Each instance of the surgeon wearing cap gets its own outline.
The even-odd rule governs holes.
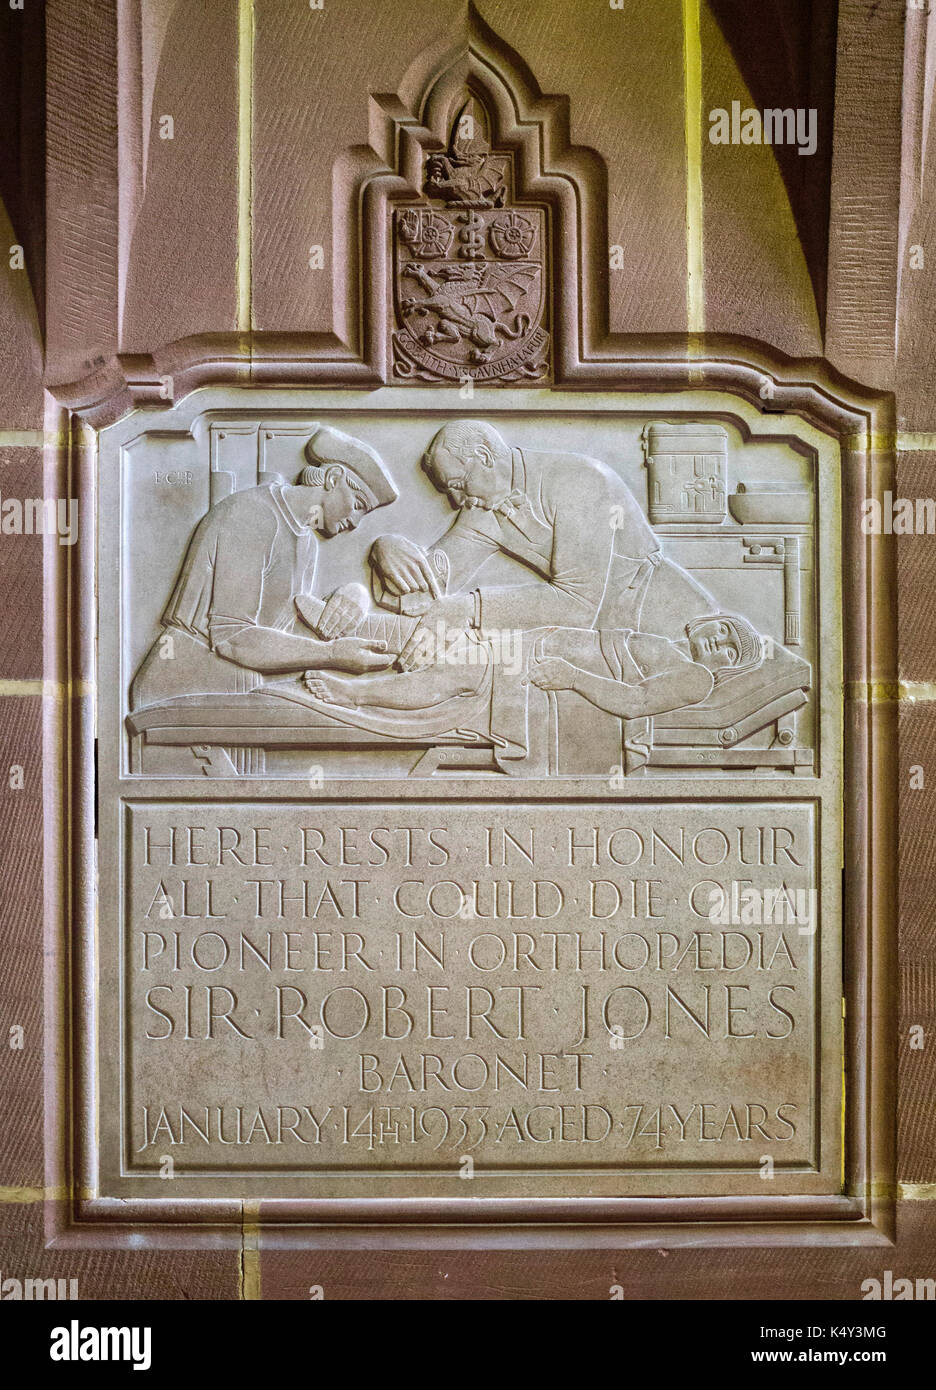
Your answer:
[[[387,668],[393,659],[382,643],[354,637],[366,609],[367,597],[362,585],[345,585],[323,601],[316,599],[313,588],[319,537],[330,538],[352,531],[367,512],[396,500],[397,491],[376,450],[340,431],[320,427],[305,448],[307,463],[293,483],[274,481],[233,493],[212,506],[193,533],[179,577],[162,618],[162,630],[136,673],[131,692],[131,707],[138,708],[178,696],[251,690],[271,674],[320,668],[360,673]]]

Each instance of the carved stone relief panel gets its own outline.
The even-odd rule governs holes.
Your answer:
[[[815,455],[796,438],[749,434],[743,421],[615,408],[607,397],[592,411],[526,410],[480,418],[394,410],[390,396],[384,409],[305,409],[187,408],[188,428],[139,432],[119,448],[119,484],[129,549],[122,556],[122,752],[131,775],[227,777],[264,774],[308,778],[310,749],[328,776],[428,776],[473,771],[521,779],[556,775],[635,778],[710,770],[785,779],[818,771],[816,577],[819,542]]]
[[[802,417],[765,415],[729,391],[474,393],[397,386],[376,392],[206,389],[161,412],[139,411],[99,434],[99,1029],[97,1191],[143,1201],[163,1196],[159,1165],[173,1158],[174,1196],[329,1199],[734,1197],[775,1195],[830,1196],[841,1186],[842,670],[839,445]],[[472,184],[499,198],[497,165]]]

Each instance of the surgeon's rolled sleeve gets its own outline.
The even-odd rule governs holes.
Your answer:
[[[234,536],[228,534],[220,536],[216,553],[208,627],[210,648],[220,656],[236,660],[236,638],[245,630],[261,626],[260,618],[265,575],[269,561],[270,527],[259,525],[249,534]]]

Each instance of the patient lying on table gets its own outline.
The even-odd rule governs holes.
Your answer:
[[[624,629],[602,630],[556,629],[539,637],[533,648],[527,679],[546,691],[573,691],[600,709],[626,719],[649,716],[703,703],[717,684],[763,664],[763,639],[746,619],[736,615],[718,614],[695,618],[686,625],[686,640],[677,643],[661,636]],[[488,645],[474,633],[454,633],[448,647],[427,652],[425,666],[414,671],[345,676],[323,671],[307,671],[302,681],[315,701],[349,710],[429,713],[457,699],[478,696],[487,686],[491,656]],[[404,642],[408,634],[401,632],[397,639]]]
[[[580,631],[559,629],[539,639],[534,649],[528,679],[546,691],[572,691],[602,710],[625,719],[652,716],[704,702],[717,684],[760,666],[764,659],[763,640],[747,620],[735,615],[719,614],[698,617],[686,624],[686,640],[677,643],[657,635],[629,630]]]

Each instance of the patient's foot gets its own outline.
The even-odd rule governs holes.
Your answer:
[[[304,684],[313,697],[325,703],[349,707],[355,707],[357,703],[353,695],[353,682],[330,674],[324,674],[318,671],[307,671],[304,676]]]
[[[317,700],[347,708],[374,709],[378,711],[408,711],[431,710],[452,697],[475,695],[485,680],[486,669],[482,666],[465,670],[437,667],[405,673],[379,672],[369,675],[342,677],[330,671],[308,670],[303,677],[305,686]]]

